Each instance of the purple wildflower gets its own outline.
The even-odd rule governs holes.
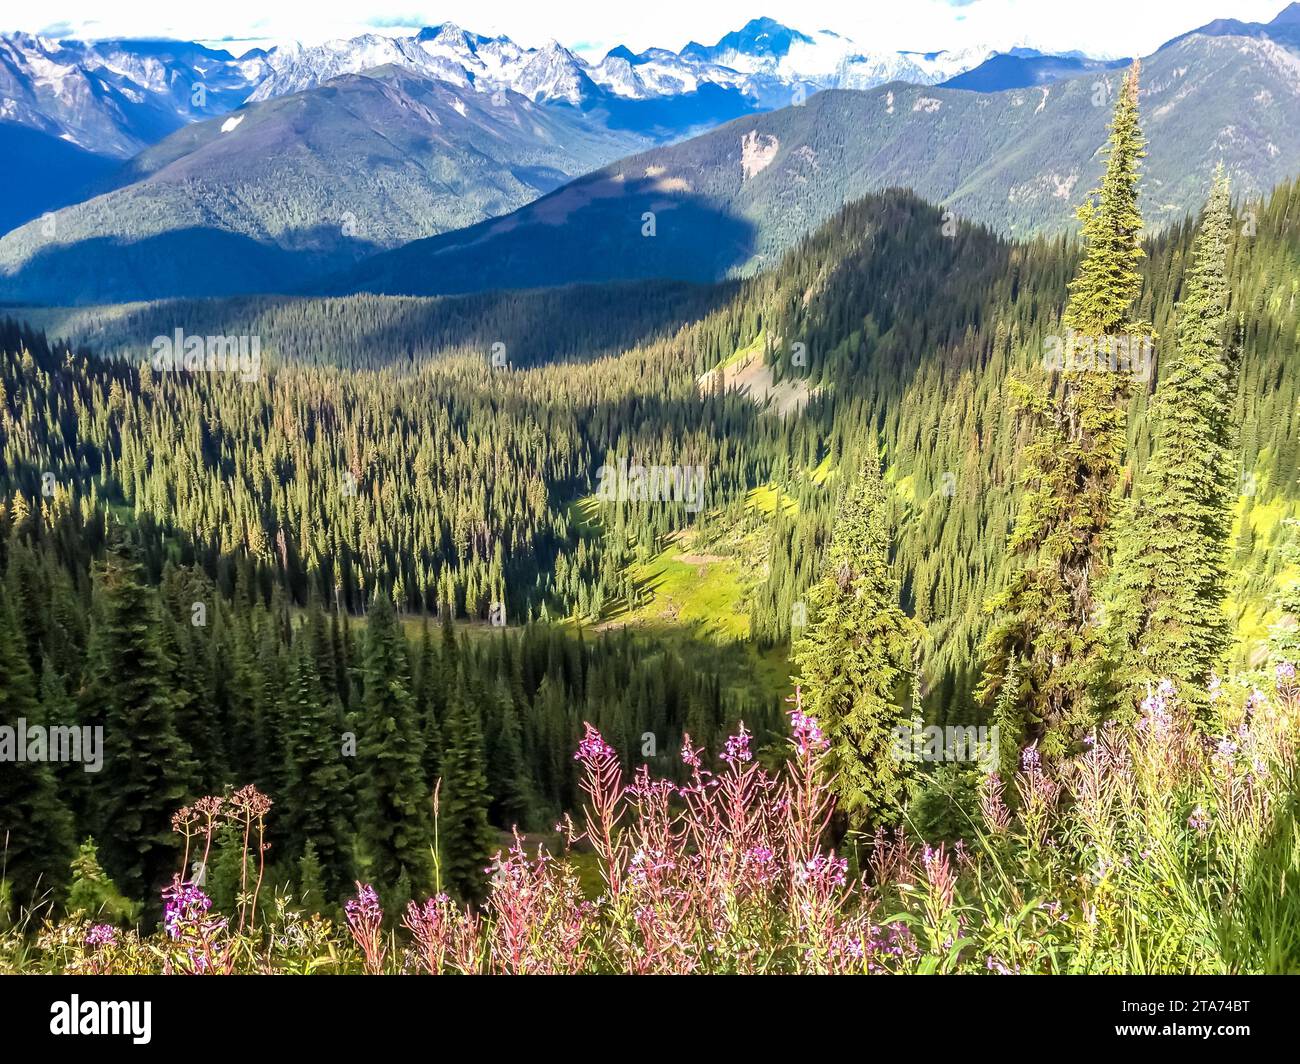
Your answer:
[[[726,739],[725,749],[719,756],[724,762],[731,764],[748,762],[753,758],[749,748],[750,736],[741,721],[738,733]]]
[[[87,946],[95,948],[114,946],[117,942],[117,931],[112,925],[100,923],[92,926],[87,934],[85,941]]]

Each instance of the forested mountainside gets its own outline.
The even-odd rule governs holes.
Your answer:
[[[797,106],[728,123],[694,139],[648,151],[602,168],[506,216],[376,255],[323,286],[330,293],[365,291],[415,295],[646,277],[704,280],[776,266],[787,249],[853,199],[890,186],[907,187],[951,212],[954,219],[983,222],[1012,235],[1052,234],[1074,226],[1074,204],[1100,176],[1106,120],[1122,74],[1112,69],[1033,88],[981,93],[895,83],[864,92],[828,90]],[[1214,163],[1222,159],[1239,195],[1260,195],[1300,170],[1300,143],[1289,133],[1300,119],[1295,52],[1269,39],[1190,35],[1143,60],[1141,103],[1150,140],[1141,204],[1149,228],[1175,224],[1205,201]]]
[[[755,637],[773,643],[787,638],[790,610],[815,571],[834,497],[835,472],[872,425],[880,432],[892,497],[906,604],[930,629],[932,682],[959,684],[945,712],[965,713],[965,685],[950,672],[969,657],[982,626],[981,604],[1001,574],[1003,533],[1011,520],[1017,452],[1025,441],[1005,397],[1009,374],[1032,374],[1057,320],[1076,251],[1065,238],[1018,244],[965,224],[948,237],[940,212],[905,193],[888,193],[853,205],[791,252],[776,272],[742,283],[700,321],[617,356],[524,368],[541,350],[502,365],[483,333],[470,334],[457,357],[376,371],[285,364],[250,386],[236,374],[171,374],[140,367],[147,345],[127,364],[54,353],[24,374],[19,350],[40,344],[10,333],[5,388],[10,411],[3,451],[5,482],[35,500],[45,471],[75,500],[98,499],[172,524],[210,569],[221,557],[249,552],[302,602],[313,579],[357,611],[376,586],[393,590],[404,609],[433,609],[446,598],[470,616],[486,617],[491,601],[504,601],[512,618],[541,614],[617,617],[629,589],[629,563],[678,527],[755,527],[746,545],[765,578],[747,598]],[[1242,633],[1259,636],[1267,619],[1268,592],[1284,564],[1275,548],[1296,493],[1296,188],[1286,184],[1265,200],[1241,203],[1232,248],[1232,313],[1240,318],[1243,369],[1238,402],[1243,480],[1236,602]],[[574,506],[594,490],[597,468],[610,457],[708,469],[707,506],[697,518],[680,507],[618,507],[597,535]],[[1138,309],[1165,336],[1193,230],[1184,223],[1152,242]],[[777,417],[725,382],[754,360],[769,365],[773,382],[809,391],[803,417]],[[238,333],[297,320],[347,318],[336,303],[305,301],[247,318],[242,303],[198,305]],[[143,333],[212,329],[214,317],[188,324],[183,303],[144,309]],[[1144,408],[1152,382],[1135,390],[1129,466],[1138,471],[1150,446]],[[379,342],[416,352],[432,340],[415,330],[404,343],[394,325]],[[785,501],[765,514],[750,493],[761,487]],[[286,347],[312,362],[321,352],[296,338]],[[560,351],[602,331],[577,327]],[[528,300],[584,298],[579,292],[529,294]],[[375,363],[362,344],[358,366]]]
[[[491,292],[455,297],[392,297],[367,295],[316,300],[293,297],[254,296],[217,300],[176,300],[137,304],[79,307],[0,307],[0,313],[26,322],[51,337],[69,337],[104,357],[136,362],[150,356],[153,337],[171,335],[179,322],[194,335],[223,334],[238,325],[238,335],[259,336],[262,365],[307,364],[375,369],[454,354],[496,354],[498,363],[516,368],[563,360],[586,360],[619,353],[660,336],[670,335],[733,297],[735,285],[692,285],[672,281],[579,286],[526,292]]]
[[[337,78],[317,88],[244,106],[226,117],[188,124],[134,158],[115,178],[116,188],[24,226],[0,239],[0,270],[10,297],[61,303],[290,291],[324,272],[343,269],[369,253],[507,213],[580,174],[650,142],[647,137],[595,127],[567,109],[544,107],[516,93],[467,93],[404,69],[388,67]]]
[[[79,706],[96,719],[121,720],[127,697],[150,709],[142,723],[112,729],[140,764],[195,764],[195,778],[102,779],[112,800],[69,799],[83,829],[102,816],[166,814],[185,793],[251,779],[290,796],[281,859],[293,866],[339,851],[340,822],[318,800],[345,787],[336,762],[284,765],[272,737],[306,719],[325,735],[356,705],[355,729],[388,717],[409,730],[408,762],[358,765],[403,820],[439,769],[458,807],[447,812],[464,870],[481,863],[485,827],[510,823],[521,778],[541,790],[543,809],[561,809],[574,795],[565,769],[585,698],[626,753],[648,732],[662,745],[693,721],[713,734],[735,715],[771,720],[785,691],[775,675],[766,691],[722,674],[722,656],[685,668],[673,644],[652,641],[681,618],[658,610],[669,561],[707,573],[731,563],[741,574],[717,607],[742,623],[715,635],[783,645],[820,566],[840,486],[878,438],[904,606],[927,631],[921,670],[927,716],[941,722],[974,719],[974,648],[988,627],[982,603],[1005,577],[1004,548],[1027,431],[1008,403],[1009,377],[1040,378],[1046,339],[1063,332],[1060,315],[1079,252],[1067,238],[1015,243],[968,223],[951,227],[938,209],[905,192],[888,192],[851,205],[787,254],[777,270],[734,286],[693,325],[594,361],[504,367],[489,350],[377,369],[296,363],[195,374],[71,352],[11,323],[0,338],[0,540],[4,545],[4,646],[26,646],[4,669],[15,706]],[[1243,654],[1266,633],[1280,580],[1295,578],[1282,547],[1297,507],[1297,290],[1300,286],[1300,188],[1288,183],[1263,200],[1240,202],[1229,245],[1230,307],[1242,360],[1235,414],[1243,472],[1230,603]],[[573,637],[552,627],[511,634],[469,648],[404,643],[386,595],[406,614],[516,621],[565,619],[577,628],[628,622],[655,646],[653,665],[621,635]],[[702,506],[593,499],[600,468],[627,462],[704,470]],[[1193,225],[1174,226],[1147,245],[1137,310],[1164,343],[1185,276]],[[396,887],[422,877],[427,842],[416,828],[391,840],[392,817],[356,810],[376,819],[377,880]],[[117,882],[135,888],[154,881],[171,854],[160,840],[113,852],[133,833],[119,829],[103,856]],[[1146,383],[1134,396],[1124,490],[1140,478],[1150,446]],[[339,303],[280,304],[262,322],[335,314]],[[214,719],[238,724],[222,734],[255,737],[232,749],[213,732]],[[53,875],[68,864],[50,848],[41,866]],[[466,683],[479,683],[486,697],[460,697]],[[23,801],[50,803],[53,785]],[[347,634],[365,612],[364,640]],[[194,305],[145,308],[153,316]]]

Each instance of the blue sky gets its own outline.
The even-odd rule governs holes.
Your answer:
[[[1023,43],[1051,50],[1081,49],[1099,55],[1122,56],[1148,53],[1168,38],[1221,16],[1268,22],[1287,0],[983,0],[656,0],[652,3],[618,3],[607,0],[444,0],[428,4],[413,0],[224,0],[217,4],[191,4],[170,0],[55,0],[33,5],[8,4],[0,17],[0,29],[86,37],[143,36],[264,43],[295,39],[308,43],[366,32],[398,33],[448,20],[481,34],[506,34],[529,46],[554,38],[586,53],[600,54],[620,42],[638,50],[652,45],[679,48],[691,38],[709,43],[753,17],[765,14],[800,30],[829,29],[850,37],[867,48],[934,50],[980,44],[1002,47]]]

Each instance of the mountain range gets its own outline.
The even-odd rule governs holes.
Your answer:
[[[844,203],[874,189],[906,185],[965,219],[1021,235],[1070,228],[1077,194],[1098,176],[1106,117],[1122,61],[981,47],[960,52],[871,52],[830,31],[804,33],[760,17],[709,46],[691,42],[680,50],[614,48],[593,64],[554,42],[532,49],[444,24],[405,38],[370,35],[308,47],[289,45],[240,55],[176,41],[55,42],[25,34],[0,38],[0,141],[31,163],[0,175],[0,299],[65,303],[295,291],[431,293],[646,277],[704,280],[760,269]],[[1300,4],[1267,23],[1215,22],[1169,42],[1145,61],[1142,101],[1153,143],[1144,211],[1154,226],[1175,220],[1200,203],[1213,162],[1224,160],[1241,195],[1261,193],[1300,167],[1293,130],[1300,106]]]
[[[189,122],[226,113],[242,105],[310,89],[340,76],[388,66],[403,67],[460,89],[480,93],[515,92],[537,103],[558,103],[589,110],[614,108],[614,121],[635,122],[643,110],[649,125],[670,138],[703,123],[686,105],[681,123],[665,122],[664,108],[627,108],[629,102],[690,97],[707,90],[732,99],[732,107],[752,111],[790,103],[793,95],[830,87],[867,87],[897,78],[930,85],[978,65],[995,52],[989,47],[954,53],[870,52],[828,31],[809,36],[767,19],[756,19],[711,47],[692,43],[678,52],[653,47],[637,55],[621,45],[593,64],[553,40],[538,48],[526,48],[504,36],[487,38],[446,22],[405,38],[371,34],[309,46],[291,43],[268,50],[256,49],[239,56],[191,42],[114,40],[89,42],[51,39],[24,33],[0,35],[0,122],[15,122],[60,137],[94,153],[125,159]]]
[[[16,229],[0,241],[0,271],[14,271],[9,290],[23,297],[78,302],[172,295],[214,295],[291,288],[369,253],[507,213],[612,158],[646,144],[645,138],[591,126],[569,110],[541,106],[512,91],[492,96],[458,93],[445,82],[427,80],[406,68],[384,67],[361,74],[342,74],[317,88],[248,105],[233,114],[189,125],[142,153],[114,175],[119,187]]]
[[[39,167],[9,168],[0,176],[0,232],[133,180],[134,168],[115,176],[116,167],[187,126],[281,97],[316,89],[343,76],[389,68],[444,85],[473,110],[472,101],[488,95],[498,103],[510,94],[578,116],[592,134],[608,134],[609,151],[593,162],[602,164],[633,148],[672,141],[737,117],[790,104],[817,90],[838,85],[863,87],[898,78],[929,85],[976,65],[993,51],[984,47],[957,54],[871,53],[832,33],[803,34],[766,19],[756,19],[711,47],[692,42],[679,52],[654,47],[637,54],[620,45],[592,64],[555,42],[528,49],[503,36],[489,38],[446,23],[404,38],[370,34],[308,46],[290,43],[269,50],[255,49],[238,56],[193,42],[154,40],[62,41],[25,33],[0,35],[0,146],[23,146],[22,158],[56,163],[59,176],[48,179]],[[574,167],[590,160],[579,150],[568,162]]]
[[[1106,126],[1121,72],[1088,73],[1048,85],[989,93],[893,84],[866,91],[829,90],[812,96],[804,105],[739,119],[686,142],[656,148],[602,168],[506,216],[377,255],[329,283],[327,291],[431,294],[639,277],[665,277],[701,281],[762,269],[847,202],[878,189],[904,185],[946,208],[951,226],[976,221],[1018,235],[1061,232],[1073,225],[1075,204],[1101,177]],[[1239,197],[1248,201],[1300,171],[1300,142],[1292,133],[1300,119],[1300,55],[1268,38],[1193,35],[1161,48],[1142,63],[1141,109],[1149,142],[1143,210],[1148,227],[1158,229],[1198,209],[1207,193],[1212,169],[1222,160]]]

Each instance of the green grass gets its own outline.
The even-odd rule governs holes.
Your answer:
[[[784,513],[791,515],[797,514],[799,510],[798,502],[780,490],[776,484],[768,484],[752,489],[746,495],[747,506],[756,509],[765,515],[771,516],[779,505]]]
[[[633,610],[613,615],[610,619],[626,624],[669,623],[691,629],[713,641],[745,640],[749,638],[750,626],[739,562],[734,558],[717,555],[697,555],[686,551],[679,539],[646,562],[631,568],[642,599]]]

